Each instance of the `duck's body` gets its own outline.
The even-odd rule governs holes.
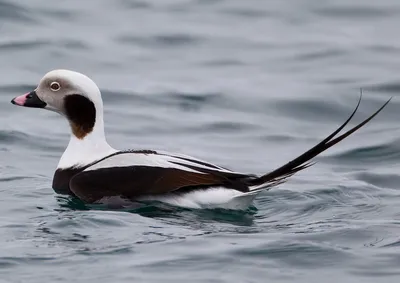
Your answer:
[[[251,191],[258,187],[251,183],[256,178],[250,175],[231,171],[215,165],[190,157],[164,152],[149,150],[134,150],[120,151],[116,150],[110,154],[85,165],[66,167],[58,167],[53,177],[53,188],[58,193],[74,195],[89,203],[106,203],[110,200],[115,203],[115,199],[121,202],[125,200],[151,200],[164,202],[175,205],[192,208],[209,208],[244,209],[249,206],[255,195],[261,190]]]
[[[48,109],[59,113],[67,118],[71,127],[71,137],[68,146],[60,160],[53,178],[53,189],[58,193],[74,195],[88,203],[106,203],[117,198],[121,200],[155,200],[179,206],[194,208],[213,208],[246,209],[258,193],[282,182],[295,173],[309,166],[309,161],[320,153],[348,136],[364,125],[385,107],[388,101],[368,119],[339,137],[334,138],[352,118],[358,107],[343,125],[319,144],[290,162],[275,170],[261,176],[231,171],[227,169],[192,157],[153,150],[130,150],[122,151],[114,149],[107,143],[104,132],[103,107],[100,91],[95,83],[83,74],[66,70],[55,70],[45,75],[40,82],[38,88],[30,93],[14,98],[11,103],[22,106]]]

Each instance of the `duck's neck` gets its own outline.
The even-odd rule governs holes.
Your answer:
[[[91,132],[81,139],[77,138],[72,132],[69,143],[66,149],[61,158],[57,167],[59,169],[64,169],[73,167],[78,168],[89,164],[104,157],[117,151],[110,146],[107,142],[105,136],[104,127],[104,123],[102,118],[96,117],[96,124]]]

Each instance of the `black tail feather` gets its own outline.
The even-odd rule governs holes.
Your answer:
[[[285,182],[287,178],[300,171],[304,169],[313,165],[315,163],[309,162],[310,160],[329,148],[334,145],[346,138],[366,124],[372,119],[390,102],[391,98],[373,114],[368,118],[359,124],[338,137],[334,138],[349,122],[353,117],[358,109],[362,98],[362,92],[355,109],[347,120],[336,130],[322,141],[312,148],[291,161],[280,167],[264,175],[254,179],[250,182],[252,186],[263,186],[259,189],[262,189],[267,187],[271,187]]]

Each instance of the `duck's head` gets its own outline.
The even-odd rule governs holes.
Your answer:
[[[80,73],[67,70],[53,70],[46,74],[40,81],[36,89],[28,93],[14,98],[11,103],[20,106],[35,108],[41,108],[54,111],[66,117],[70,123],[72,132],[78,139],[82,139],[87,135],[93,131],[97,119],[102,119],[103,105],[100,91],[96,84],[88,77]]]

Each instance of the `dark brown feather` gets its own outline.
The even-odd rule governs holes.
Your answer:
[[[186,171],[174,168],[170,168],[143,166],[131,166],[129,167],[119,167],[103,168],[90,171],[84,171],[74,176],[70,182],[70,190],[77,196],[87,202],[93,202],[103,197],[119,195],[128,198],[133,198],[146,195],[157,195],[174,192],[178,192],[183,188],[186,192],[188,188],[204,188],[219,186],[229,187],[233,189],[248,191],[248,187],[243,184],[240,186],[235,182],[241,183],[240,179],[228,178],[222,174],[204,173],[206,174]]]
[[[88,134],[92,131],[95,124],[96,116],[96,110],[93,102],[87,98],[81,95],[74,94],[72,95],[68,95],[64,98],[64,102],[65,112],[70,124],[72,132],[78,139],[82,139]]]

